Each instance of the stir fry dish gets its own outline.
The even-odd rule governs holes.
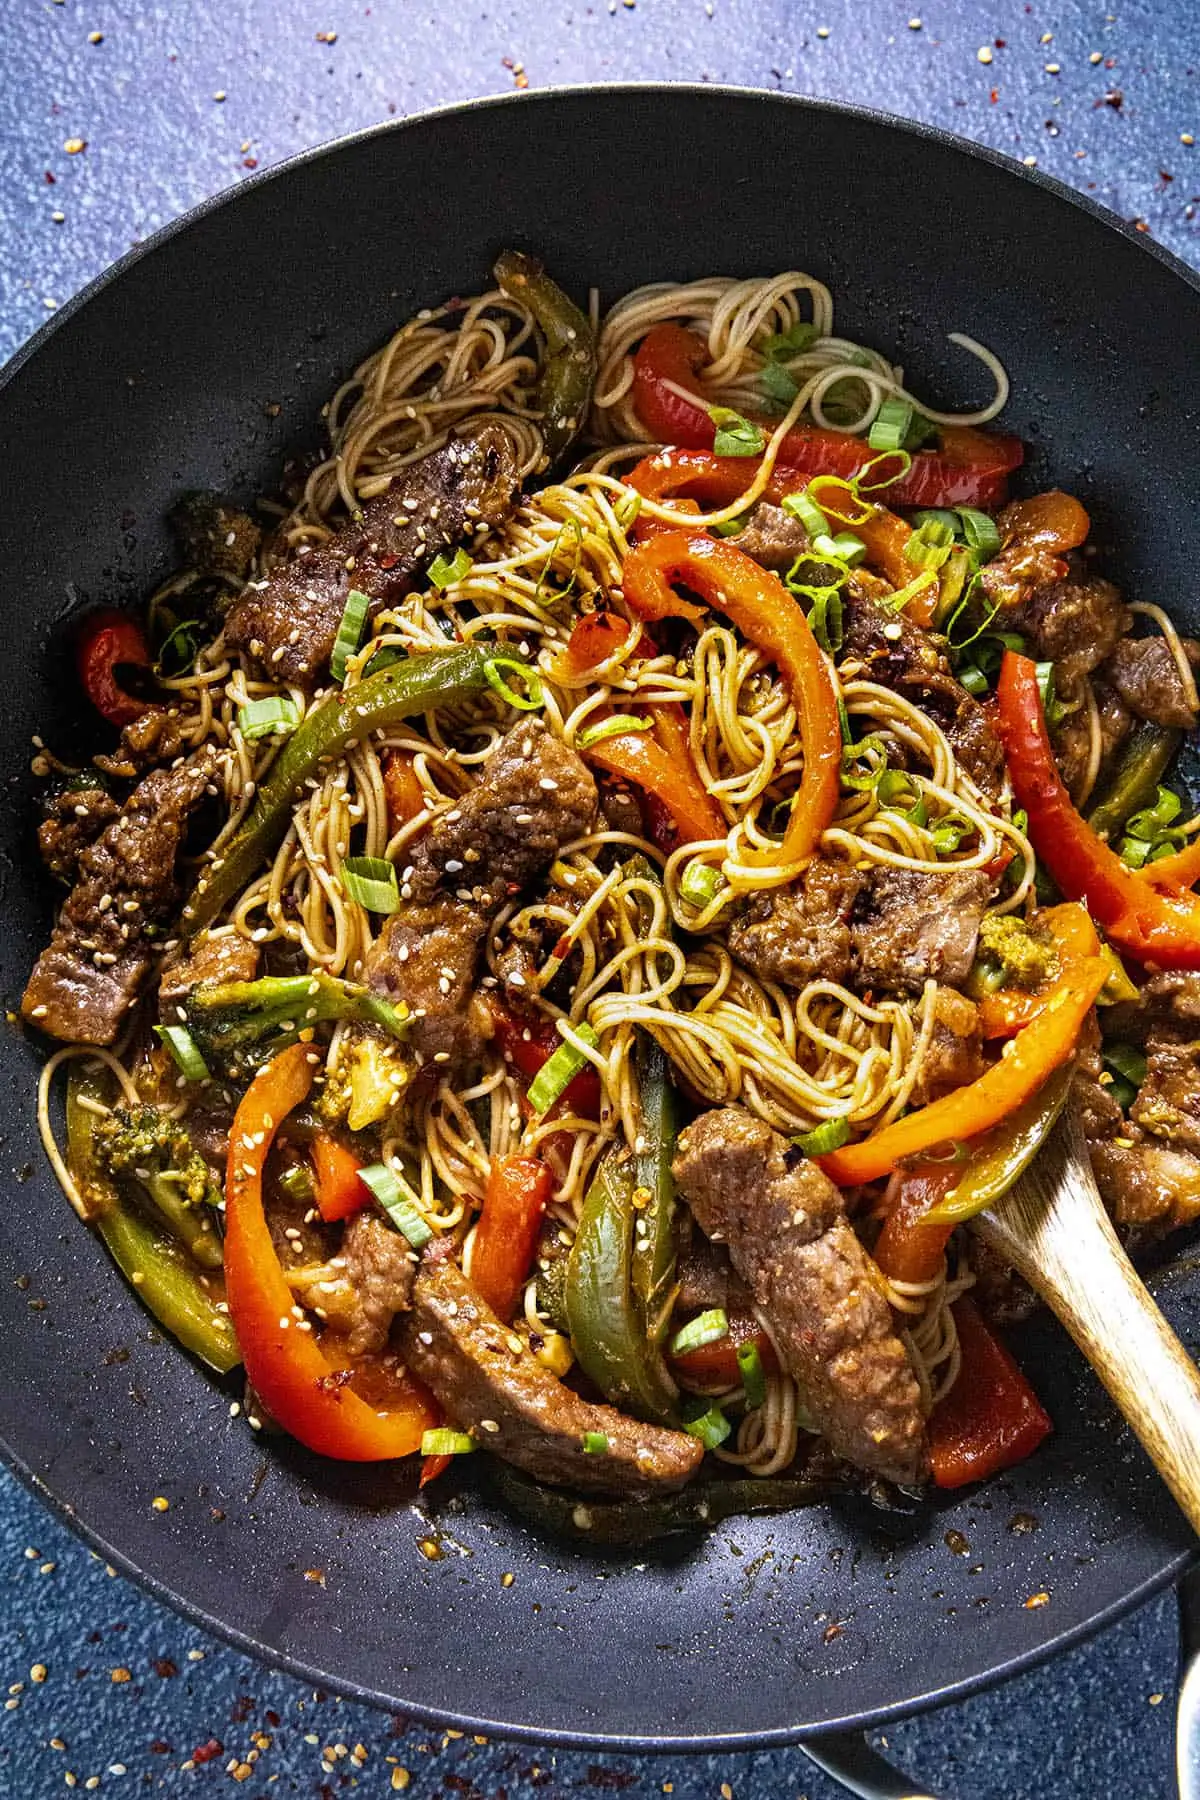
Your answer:
[[[584,311],[531,256],[508,252],[487,292],[419,313],[355,371],[327,405],[328,455],[286,468],[277,495],[245,510],[220,495],[185,495],[174,514],[180,565],[142,611],[86,612],[74,641],[101,748],[78,768],[38,741],[41,856],[66,894],[23,997],[23,1020],[53,1040],[38,1103],[45,1148],[63,1189],[165,1330],[214,1371],[244,1370],[248,1425],[349,1462],[419,1457],[422,1486],[482,1450],[504,1492],[539,1519],[620,1542],[861,1485],[886,1494],[981,1480],[1035,1452],[1052,1423],[1000,1335],[1033,1298],[966,1227],[1019,1177],[1069,1102],[1080,1107],[1103,1200],[1126,1237],[1144,1243],[1200,1215],[1200,822],[1171,776],[1182,739],[1197,726],[1200,653],[1157,604],[1125,597],[1098,571],[1084,506],[1062,491],[1009,497],[1023,445],[988,426],[1007,400],[1006,372],[983,346],[955,336],[992,393],[973,413],[936,412],[880,353],[835,335],[831,293],[809,275],[655,284]]]

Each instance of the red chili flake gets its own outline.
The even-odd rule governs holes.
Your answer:
[[[998,89],[993,88],[990,92],[990,102],[994,104],[998,103],[999,96]]]
[[[1138,218],[1133,221],[1135,229],[1141,233],[1146,234],[1150,234],[1150,227],[1144,219]]]
[[[56,185],[56,176],[49,170],[44,171],[44,180],[47,185]]]
[[[258,158],[249,156],[243,159],[243,167],[250,170],[258,168]]]
[[[153,1663],[154,1671],[163,1679],[168,1679],[178,1675],[178,1666],[170,1658],[158,1658]]]
[[[1094,103],[1094,107],[1105,105],[1119,112],[1123,105],[1123,90],[1114,88],[1107,91],[1101,99]]]
[[[1165,170],[1160,169],[1158,173],[1160,182],[1164,185],[1170,184],[1174,178],[1172,174]]]
[[[206,1743],[192,1752],[191,1761],[198,1765],[204,1765],[223,1754],[224,1748],[222,1742],[213,1736]]]
[[[151,1753],[158,1755],[168,1755],[173,1753],[173,1746],[163,1739],[155,1739],[150,1742],[148,1747]]]
[[[1006,49],[1006,40],[997,37],[994,41],[995,47],[998,49]]]

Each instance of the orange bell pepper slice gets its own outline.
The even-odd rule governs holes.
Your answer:
[[[1200,969],[1200,898],[1190,893],[1160,888],[1128,868],[1113,849],[1102,841],[1076,810],[1058,772],[1046,725],[1033,661],[1006,650],[997,687],[998,721],[1016,800],[1028,815],[1028,836],[1062,892],[1070,898],[1083,901],[1112,944],[1141,962],[1167,968]]]
[[[679,761],[647,731],[631,731],[602,739],[582,750],[584,759],[630,781],[665,805],[682,844],[726,837],[727,828],[723,815],[702,786],[689,752],[686,762]],[[628,581],[629,560],[625,566]]]
[[[1052,989],[1053,982],[1037,990],[1005,989],[984,996],[977,1002],[982,1033],[986,1039],[1010,1037],[1027,1025],[1041,1012]],[[1073,902],[1041,910],[1035,920],[1048,929],[1056,949],[1059,971],[1066,963],[1099,955],[1101,947],[1099,938],[1085,908]]]
[[[382,759],[382,777],[387,807],[389,831],[394,832],[417,817],[425,809],[427,802],[415,769],[413,752],[400,749],[388,749]]]
[[[1039,1015],[1006,1044],[999,1060],[977,1080],[882,1128],[871,1136],[819,1158],[823,1170],[840,1186],[858,1185],[891,1173],[898,1164],[946,1143],[973,1138],[1000,1122],[1038,1090],[1047,1077],[1073,1054],[1084,1021],[1108,975],[1108,965],[1098,957],[1071,963],[1051,990]]]
[[[263,1205],[263,1171],[275,1133],[288,1114],[305,1100],[311,1088],[317,1056],[310,1047],[299,1043],[283,1051],[259,1072],[241,1101],[231,1129],[226,1186],[225,1276],[228,1302],[251,1385],[284,1429],[316,1453],[345,1461],[379,1461],[408,1456],[419,1449],[423,1432],[438,1422],[438,1409],[425,1390],[408,1376],[387,1410],[378,1410],[353,1391],[353,1371],[329,1362],[313,1330],[298,1328],[302,1323],[272,1241]]]
[[[622,573],[626,600],[634,614],[647,620],[677,615],[694,621],[703,617],[703,609],[682,598],[675,588],[681,583],[731,620],[748,640],[776,664],[785,679],[798,714],[804,750],[804,767],[781,848],[756,853],[753,861],[797,863],[812,855],[837,806],[842,745],[835,681],[829,665],[814,638],[802,608],[774,574],[762,568],[731,543],[683,531],[664,534],[636,547],[626,559]]]
[[[373,1194],[359,1178],[359,1171],[363,1165],[353,1152],[327,1133],[321,1131],[312,1139],[311,1152],[316,1184],[316,1203],[322,1219],[326,1222],[344,1220],[369,1206],[373,1200]]]
[[[952,1307],[962,1361],[958,1378],[948,1394],[935,1407],[929,1423],[930,1459],[936,1486],[951,1489],[985,1479],[1027,1458],[1054,1429],[1051,1420],[1005,1345],[993,1334],[970,1298],[963,1295]]]
[[[956,1226],[954,1221],[931,1220],[928,1216],[959,1179],[960,1165],[953,1163],[916,1168],[902,1178],[896,1202],[888,1216],[874,1248],[874,1259],[881,1272],[890,1279],[903,1283],[920,1283],[933,1280],[939,1273],[948,1240]]]
[[[1147,863],[1134,872],[1138,877],[1156,887],[1173,888],[1181,891],[1190,889],[1200,877],[1200,837],[1196,837],[1179,852]]]
[[[514,1156],[493,1160],[471,1249],[470,1281],[499,1318],[506,1322],[512,1319],[534,1261],[541,1224],[553,1185],[548,1167],[530,1157]]]

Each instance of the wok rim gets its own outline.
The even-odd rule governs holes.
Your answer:
[[[536,1744],[631,1753],[720,1753],[792,1746],[834,1732],[863,1731],[968,1698],[1034,1668],[1105,1629],[1175,1583],[1200,1557],[1200,1549],[1176,1552],[1150,1577],[1049,1639],[1015,1653],[987,1669],[890,1704],[828,1720],[726,1734],[661,1733],[632,1735],[563,1730],[430,1707],[320,1668],[289,1653],[267,1647],[252,1634],[219,1618],[177,1591],[91,1527],[70,1502],[60,1498],[6,1438],[0,1437],[0,1460],[57,1519],[152,1598],[239,1651],[311,1685],[332,1687],[340,1695],[387,1710],[401,1710],[415,1721]],[[575,98],[685,95],[752,101],[881,126],[1004,171],[1044,191],[1138,247],[1200,298],[1200,272],[1105,206],[1052,175],[941,127],[854,103],[726,83],[640,81],[553,84],[539,89],[446,102],[322,141],[197,202],[99,272],[23,342],[0,369],[0,398],[26,367],[84,307],[182,233],[249,193],[365,141],[419,130],[435,120],[503,108],[532,108]]]

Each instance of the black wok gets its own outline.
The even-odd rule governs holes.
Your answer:
[[[419,305],[480,286],[500,246],[534,248],[576,293],[597,282],[607,297],[650,279],[805,267],[834,287],[840,329],[902,358],[916,388],[961,407],[981,394],[981,373],[943,334],[965,329],[999,352],[1015,381],[1006,422],[1031,445],[1030,484],[1062,483],[1084,498],[1118,579],[1199,626],[1193,464],[1200,413],[1200,295],[1192,273],[1055,184],[941,134],[845,109],[735,92],[669,87],[547,93],[459,109],[370,133],[290,164],[167,230],[59,316],[11,366],[0,396],[5,486],[0,575],[10,645],[0,671],[0,762],[10,779],[1,825],[3,991],[12,1007],[47,928],[52,896],[34,871],[27,771],[31,733],[67,750],[81,734],[80,700],[61,662],[60,623],[79,604],[138,596],[170,563],[162,517],[182,487],[268,488],[338,379]],[[1046,1448],[1011,1476],[902,1518],[843,1503],[781,1517],[730,1522],[686,1554],[594,1557],[547,1544],[465,1486],[428,1561],[408,1469],[341,1469],[256,1437],[228,1415],[231,1396],[161,1338],[56,1190],[37,1143],[33,1104],[40,1049],[14,1028],[0,1042],[5,1117],[0,1432],[9,1461],[96,1544],[160,1595],[247,1648],[337,1688],[474,1728],[649,1747],[765,1745],[831,1725],[875,1721],[1009,1673],[1128,1608],[1181,1571],[1190,1535],[1147,1464],[1057,1327],[1041,1320],[1017,1345],[1058,1426]],[[1160,1297],[1186,1343],[1200,1341],[1200,1272],[1184,1264],[1163,1279]]]

